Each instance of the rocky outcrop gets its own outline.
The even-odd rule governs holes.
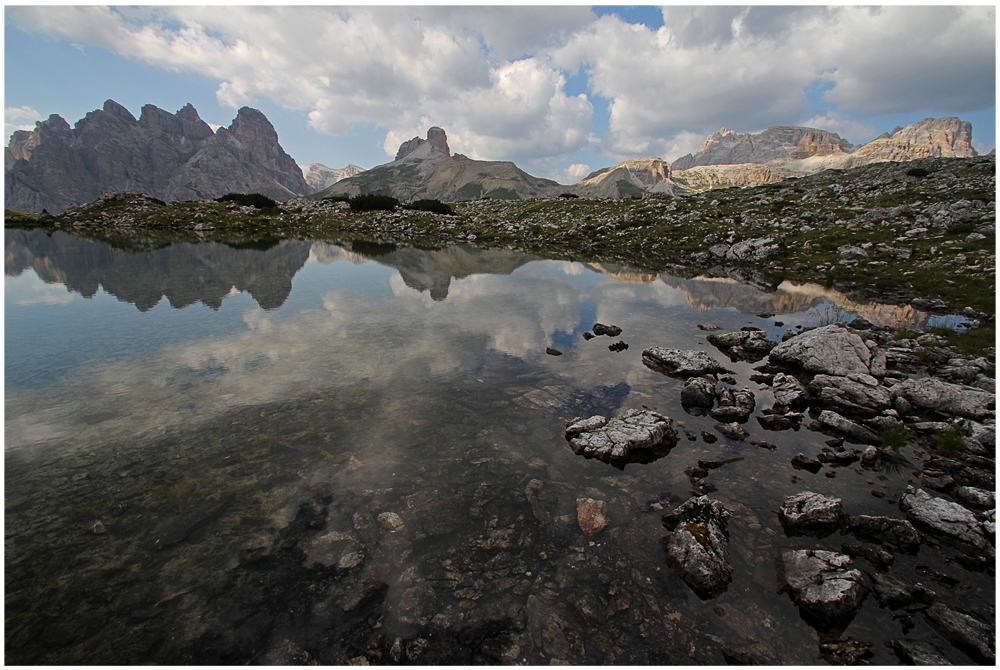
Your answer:
[[[849,154],[854,148],[852,144],[835,133],[816,129],[796,126],[772,126],[762,133],[754,135],[747,133],[739,134],[725,128],[709,136],[695,154],[687,154],[673,163],[674,170],[684,170],[698,166],[753,163],[762,164],[800,160],[814,156]]]
[[[69,206],[93,201],[105,190],[138,192],[167,201],[209,199],[231,192],[258,192],[281,201],[310,191],[295,161],[282,150],[273,127],[262,113],[248,107],[241,108],[232,124],[213,133],[190,103],[173,115],[152,105],[145,105],[138,121],[121,105],[109,99],[101,110],[90,112],[72,128],[57,114],[36,125],[35,131],[15,133],[5,153],[5,207],[19,211],[61,213]]]
[[[872,417],[891,407],[893,403],[893,392],[885,387],[880,386],[874,378],[866,375],[855,375],[856,379],[846,377],[817,374],[808,386],[812,396],[820,405],[857,416]]]
[[[710,334],[706,338],[709,342],[718,348],[735,362],[739,360],[753,362],[759,361],[775,347],[777,343],[768,339],[766,331],[760,330],[742,331],[732,333],[718,334]]]
[[[936,603],[929,608],[926,613],[927,619],[944,637],[979,663],[990,665],[995,665],[995,641],[996,637],[995,626],[983,622],[967,614],[962,613],[940,603]]]
[[[667,540],[667,559],[678,566],[685,582],[702,597],[712,597],[724,591],[731,578],[733,567],[729,556],[727,523],[730,513],[723,504],[706,496],[689,499],[678,508],[662,517],[663,524],[671,533]]]
[[[855,568],[849,556],[828,551],[816,550],[792,550],[783,552],[781,562],[784,584],[783,589],[789,592],[796,604],[804,612],[822,624],[831,624],[850,616],[859,608],[868,592],[861,572]]]
[[[708,191],[714,188],[735,187],[751,187],[780,182],[785,180],[786,176],[777,170],[767,166],[750,163],[735,165],[707,165],[680,169],[675,162],[672,177],[673,181],[694,192]]]
[[[568,423],[564,435],[575,453],[607,462],[623,463],[632,462],[649,462],[669,451],[679,440],[671,419],[656,412],[631,409],[623,413],[620,417],[611,419],[598,415],[587,418],[576,418]]]
[[[837,376],[862,375],[870,376],[870,366],[872,362],[872,351],[859,335],[837,324],[832,324],[802,333],[780,344],[769,353],[769,361],[774,364],[800,370],[806,373]]]
[[[939,498],[932,497],[921,489],[908,486],[899,503],[900,509],[904,511],[909,519],[925,526],[938,533],[970,546],[991,557],[995,554],[993,548],[983,531],[982,525],[973,512],[958,504]]]
[[[616,199],[640,196],[644,193],[661,193],[675,195],[686,193],[688,189],[672,180],[670,166],[660,158],[648,157],[629,159],[612,167],[603,169],[593,173],[567,190],[578,195],[589,198],[612,198]]]
[[[979,390],[942,381],[931,376],[917,380],[908,379],[893,387],[893,396],[906,399],[913,406],[946,414],[981,420],[995,413],[995,395]]]
[[[310,188],[310,192],[316,192],[325,189],[341,180],[364,172],[364,168],[351,164],[342,169],[333,169],[318,163],[314,163],[309,166],[309,170],[304,179]]]
[[[788,527],[797,528],[835,524],[840,521],[843,513],[841,499],[829,497],[809,491],[786,497],[778,511],[780,520]]]
[[[659,347],[650,347],[642,352],[642,361],[647,367],[665,374],[687,377],[714,374],[725,370],[714,358],[701,351],[683,350]]]
[[[419,199],[436,199],[448,202],[467,201],[482,198],[509,199],[513,200],[535,197],[555,197],[569,189],[553,181],[535,177],[525,172],[509,161],[477,161],[460,154],[451,155],[444,129],[433,127],[428,130],[427,140],[417,137],[402,143],[393,161],[341,180],[326,188],[309,196],[315,199],[337,195],[351,196],[371,193],[388,194],[404,202]]]
[[[717,379],[714,375],[704,375],[689,378],[686,382],[681,392],[681,404],[686,408],[696,408],[711,409],[715,403]]]
[[[922,540],[920,533],[910,522],[906,520],[880,516],[858,515],[853,515],[848,518],[848,530],[861,537],[870,538],[892,548],[897,548],[905,552],[916,553]]]
[[[940,118],[927,118],[919,122],[894,131],[890,136],[878,138],[859,148],[843,166],[849,168],[873,162],[892,161],[905,161],[929,157],[974,157],[978,155],[972,145],[972,126],[970,122],[961,120],[957,117],[944,117]]]

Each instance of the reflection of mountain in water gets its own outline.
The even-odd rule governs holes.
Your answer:
[[[326,263],[342,259],[357,263],[360,258],[367,258],[398,270],[406,286],[422,292],[427,290],[435,301],[443,301],[447,296],[451,281],[476,274],[510,274],[519,267],[538,259],[534,256],[502,249],[484,249],[468,246],[455,246],[429,251],[408,247],[395,247],[395,245],[358,242],[352,243],[350,251],[321,242],[313,243],[313,256],[320,262]]]
[[[607,263],[586,263],[585,266],[590,269],[605,275],[623,283],[638,284],[648,284],[656,280],[659,275],[658,273],[644,272],[623,265]]]
[[[249,293],[263,309],[273,309],[281,306],[290,294],[293,277],[304,264],[309,254],[309,243],[283,241],[268,249],[235,248],[219,243],[175,244],[157,250],[140,253],[122,252],[100,243],[57,232],[50,236],[44,232],[9,230],[5,232],[5,274],[17,276],[30,267],[46,283],[60,283],[86,297],[94,296],[100,287],[121,301],[134,304],[141,312],[153,308],[165,295],[173,308],[181,308],[199,301],[216,310],[233,288]]]
[[[922,327],[927,321],[929,315],[908,305],[902,306],[874,303],[863,304],[855,302],[840,292],[825,288],[817,284],[797,284],[786,281],[781,284],[776,292],[768,292],[727,277],[702,277],[688,279],[662,274],[659,279],[664,283],[681,291],[691,306],[701,311],[719,308],[732,308],[746,314],[769,312],[779,314],[796,313],[833,304],[841,310],[858,315],[878,325],[887,325],[897,327]],[[841,315],[830,313],[831,320]]]

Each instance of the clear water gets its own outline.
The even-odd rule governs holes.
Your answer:
[[[807,489],[843,498],[846,512],[903,517],[895,504],[912,470],[876,475],[858,468],[834,468],[836,478],[794,470],[788,460],[799,451],[813,457],[829,437],[809,430],[766,432],[751,418],[749,439],[776,443],[774,452],[720,437],[716,443],[684,439],[661,460],[618,468],[572,454],[560,432],[571,418],[647,406],[676,419],[685,431],[713,431],[714,419],[686,415],[679,402],[681,382],[643,367],[640,352],[652,345],[709,351],[757,394],[757,413],[773,404],[768,390],[749,381],[753,364],[727,362],[696,325],[710,323],[729,331],[753,324],[777,338],[787,329],[858,316],[892,325],[924,326],[928,316],[909,308],[859,303],[816,286],[784,283],[775,291],[717,278],[686,278],[460,246],[428,251],[367,243],[293,240],[236,248],[220,244],[175,244],[143,252],[125,251],[69,235],[5,231],[5,474],[6,660],[10,663],[289,663],[296,653],[327,664],[364,656],[374,663],[519,663],[720,664],[722,646],[780,663],[817,663],[819,640],[842,634],[873,642],[874,663],[896,663],[881,641],[901,636],[902,620],[869,598],[845,631],[816,631],[777,588],[774,558],[789,547],[835,549],[853,536],[786,536],[773,511],[785,496]],[[729,527],[735,572],[726,592],[709,601],[698,599],[665,561],[661,515],[692,495],[685,471],[700,459],[736,455],[745,459],[710,472],[713,495],[735,511]],[[902,576],[918,574],[918,565],[958,574],[942,548],[922,547],[920,555],[898,557],[895,569]],[[590,541],[577,524],[577,499],[605,500],[610,524]],[[992,599],[992,583],[978,587],[964,582],[944,588],[944,599]],[[596,321],[622,327],[621,338],[581,337]],[[607,350],[620,338],[630,346],[622,353]]]

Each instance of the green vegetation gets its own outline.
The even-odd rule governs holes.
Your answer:
[[[483,197],[486,198],[502,200],[521,200],[520,196],[513,190],[503,187],[498,187],[485,194]]]
[[[939,454],[950,457],[957,456],[965,450],[966,446],[966,437],[962,427],[951,423],[948,428],[936,433],[933,437],[934,447]]]
[[[277,204],[273,199],[258,193],[245,194],[233,193],[229,193],[214,200],[221,203],[228,202],[233,202],[240,206],[249,206],[257,209],[272,208],[276,208]],[[158,204],[166,204],[160,200]]]
[[[928,332],[945,337],[949,346],[955,347],[959,353],[971,355],[983,355],[987,348],[996,347],[996,326],[981,326],[962,332],[947,328],[937,327],[930,328]]]
[[[369,258],[376,258],[390,254],[397,250],[397,245],[390,243],[379,243],[360,240],[356,240],[351,243],[351,251],[358,253]]]
[[[912,434],[907,430],[903,424],[895,422],[888,422],[881,425],[879,436],[882,447],[886,448],[890,448],[897,452],[912,439]]]
[[[578,195],[573,193],[566,192],[559,195],[560,198],[569,199],[575,199],[580,197]]]
[[[454,211],[451,206],[435,199],[423,199],[402,205],[407,209],[419,211],[424,211],[449,215],[454,215]]]
[[[350,197],[346,195],[333,195],[331,196],[323,197],[322,200],[328,202],[350,202]]]
[[[376,211],[394,211],[399,204],[398,200],[392,196],[373,194],[363,194],[352,197],[348,200],[351,211],[355,212]]]
[[[618,180],[616,185],[621,196],[629,198],[642,198],[645,193],[641,188],[626,180]]]
[[[902,340],[915,339],[921,334],[918,332],[904,328],[899,328],[894,334],[894,339],[898,341]]]
[[[467,198],[478,198],[482,196],[483,190],[481,185],[473,182],[468,182],[458,189],[458,193]]]
[[[926,178],[930,173],[926,168],[915,167],[908,170],[906,174],[912,177],[922,178]]]

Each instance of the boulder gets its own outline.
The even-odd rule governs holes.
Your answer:
[[[940,652],[937,648],[930,643],[903,638],[890,641],[890,645],[900,660],[906,665],[952,665]]]
[[[666,374],[687,377],[715,374],[725,370],[714,358],[704,352],[658,347],[652,347],[643,351],[642,356],[643,363],[652,369]]]
[[[663,516],[663,523],[671,533],[667,541],[667,559],[680,568],[684,581],[702,597],[713,597],[725,590],[734,569],[729,556],[727,523],[730,513],[723,504],[704,495],[688,500],[672,512]]]
[[[769,353],[769,362],[774,365],[798,369],[811,374],[824,374],[844,377],[854,374],[870,374],[872,354],[862,338],[845,327],[836,324],[832,324],[804,332],[778,345]]]
[[[822,550],[790,550],[782,553],[780,566],[783,574],[783,590],[789,591],[795,603],[802,611],[823,624],[833,624],[853,614],[861,605],[868,592],[862,573],[853,567],[853,562],[849,556]]]
[[[753,330],[751,331],[743,331],[721,334],[710,334],[706,338],[709,342],[721,350],[734,361],[739,360],[753,362],[761,360],[778,344],[768,338],[766,332],[761,330]]]
[[[928,377],[917,380],[907,379],[892,387],[894,396],[902,397],[915,407],[955,416],[961,416],[979,421],[994,414],[995,406],[995,395],[984,391],[945,382],[932,377]]]
[[[896,548],[909,553],[915,553],[918,549],[922,538],[919,532],[910,522],[906,520],[880,516],[854,515],[848,517],[848,530],[858,536],[875,540],[891,548]]]
[[[891,407],[893,403],[893,391],[879,385],[873,377],[866,375],[852,378],[819,374],[810,382],[809,389],[812,396],[823,406],[870,418]]]
[[[818,420],[821,425],[833,430],[846,436],[854,442],[858,442],[877,445],[881,442],[879,436],[869,429],[856,423],[851,421],[835,412],[828,410],[823,410],[819,415]]]
[[[648,462],[664,454],[677,444],[678,436],[671,419],[658,413],[647,410],[629,409],[618,418],[608,419],[602,416],[575,419],[568,423],[564,435],[575,453],[609,462]]]
[[[616,337],[621,334],[622,330],[620,327],[613,325],[607,325],[599,323],[595,323],[592,330],[595,336],[603,336]]]
[[[712,408],[715,403],[717,379],[714,375],[702,375],[704,376],[692,377],[687,380],[681,392],[681,401],[683,406],[689,407]]]
[[[717,424],[714,426],[717,431],[724,436],[730,439],[743,441],[750,434],[736,422],[730,422],[732,423],[721,424]]]
[[[959,504],[931,496],[921,489],[908,486],[899,503],[900,509],[904,511],[910,520],[921,524],[943,535],[972,546],[991,557],[995,556],[994,551],[974,513]]]
[[[779,517],[786,526],[793,528],[800,528],[819,525],[826,525],[838,523],[842,516],[842,503],[841,499],[829,497],[808,491],[786,497],[779,510]]]
[[[718,393],[718,407],[709,413],[712,417],[725,422],[746,422],[755,408],[755,397],[752,391],[745,387],[737,392],[724,386]]]
[[[838,248],[841,260],[850,261],[855,261],[868,260],[869,256],[866,250],[859,247],[849,245],[845,245]]]
[[[910,585],[889,574],[877,572],[871,575],[873,590],[880,606],[892,609],[909,607],[919,603],[928,604],[933,598],[933,593],[921,585]]]
[[[726,251],[725,258],[728,261],[760,262],[770,256],[780,252],[781,248],[776,238],[772,237],[762,237],[742,241],[735,244]]]
[[[577,506],[577,515],[578,523],[585,536],[589,539],[594,539],[598,533],[608,525],[609,521],[607,514],[607,504],[603,501],[597,500],[590,498],[581,498],[576,500]]]
[[[988,508],[995,507],[995,496],[994,492],[970,486],[961,486],[956,489],[956,495],[963,504],[974,507],[983,508]]]
[[[979,620],[969,615],[960,613],[941,603],[935,603],[926,612],[927,620],[950,642],[966,653],[977,662],[990,665],[995,665],[995,627]]]
[[[772,384],[775,403],[793,408],[801,408],[808,404],[809,398],[809,394],[805,386],[796,377],[780,372],[774,375]]]
[[[815,473],[819,471],[822,467],[822,465],[818,460],[809,458],[800,452],[795,455],[791,460],[791,464],[797,469],[803,469]]]

